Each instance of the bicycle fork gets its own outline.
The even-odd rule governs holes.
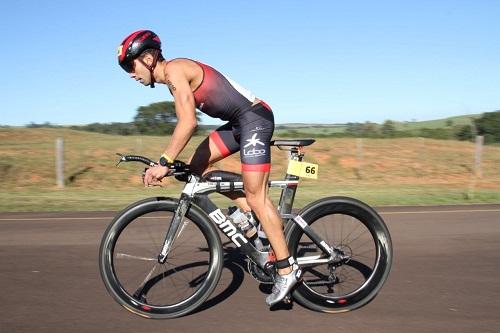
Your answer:
[[[162,249],[158,257],[158,263],[163,264],[165,263],[174,241],[180,234],[182,231],[184,226],[181,227],[181,223],[188,209],[190,204],[190,200],[188,196],[184,194],[182,194],[178,205],[175,212],[163,243]]]

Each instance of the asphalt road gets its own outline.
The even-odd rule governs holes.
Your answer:
[[[290,309],[270,311],[264,303],[265,294],[259,290],[258,284],[236,264],[230,264],[224,269],[220,284],[202,311],[178,319],[166,320],[145,319],[132,314],[121,307],[109,296],[101,280],[98,268],[98,253],[100,239],[114,212],[58,213],[0,213],[0,332],[233,332],[237,331],[248,332],[382,332],[500,332],[500,205],[477,205],[473,206],[395,207],[377,209],[386,221],[393,239],[394,259],[391,274],[379,295],[369,304],[352,312],[332,315],[313,312],[296,304]]]

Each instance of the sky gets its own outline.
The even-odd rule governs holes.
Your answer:
[[[291,0],[213,1],[113,1],[29,1],[1,1],[1,40],[0,63],[4,66],[0,95],[0,124],[16,126],[47,122],[64,125],[98,122],[131,122],[139,106],[173,99],[163,84],[152,90],[133,81],[117,64],[116,49],[125,36],[138,29],[151,29],[161,36],[165,58],[188,57],[207,63],[227,75],[272,106],[277,123],[303,122],[310,123],[382,122],[388,119],[400,121],[426,120],[500,110],[500,0],[350,1],[297,1]],[[222,121],[203,116],[202,124],[218,124]]]

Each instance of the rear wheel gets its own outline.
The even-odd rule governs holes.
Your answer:
[[[150,198],[131,205],[116,217],[105,232],[100,246],[100,269],[102,278],[107,289],[117,302],[133,313],[150,318],[171,318],[181,316],[194,310],[206,300],[217,285],[223,265],[223,256],[221,242],[217,232],[204,213],[197,206],[191,206],[181,224],[179,233],[174,241],[165,264],[160,264],[157,259],[163,245],[164,238],[171,222],[178,204],[177,200],[165,198]]]
[[[392,259],[392,245],[389,232],[381,217],[369,206],[355,199],[343,197],[332,197],[320,200],[311,204],[302,210],[299,214],[307,223],[326,243],[339,251],[343,258],[334,262],[318,264],[307,264],[303,266],[303,281],[295,290],[293,294],[294,299],[301,304],[313,310],[332,313],[349,311],[361,307],[373,299],[383,285],[390,271]],[[303,231],[299,226],[292,222],[287,229],[287,238],[290,252],[300,261],[309,258],[326,257],[318,247]]]

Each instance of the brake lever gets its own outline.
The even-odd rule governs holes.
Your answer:
[[[115,166],[117,167],[119,165],[123,162],[127,160],[126,159],[125,156],[119,153],[116,153],[116,155],[120,156],[120,159],[118,161]]]

